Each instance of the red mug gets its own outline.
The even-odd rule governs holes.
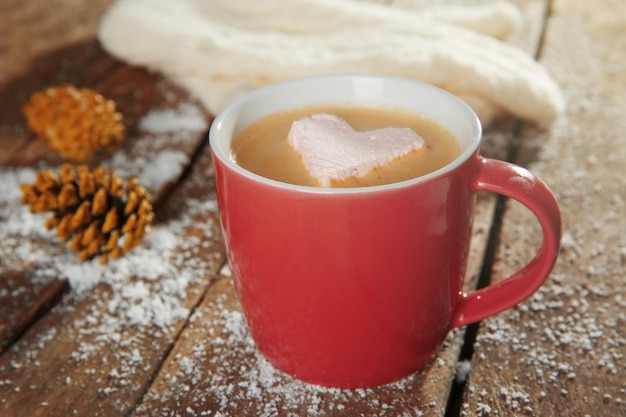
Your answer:
[[[561,234],[561,216],[555,197],[541,180],[522,167],[480,156],[481,125],[475,113],[460,99],[434,86],[409,79],[375,75],[344,74],[303,78],[277,83],[254,91],[234,101],[215,118],[208,135],[214,162],[222,230],[236,289],[250,332],[260,352],[277,368],[306,382],[342,388],[370,387],[394,381],[416,372],[433,358],[451,329],[481,320],[516,305],[534,293],[548,277],[558,256]],[[231,159],[230,144],[239,131],[258,119],[278,111],[312,105],[348,103],[369,106],[398,106],[434,120],[455,135],[463,153],[448,165],[427,175],[394,184],[357,188],[322,188],[292,185],[265,178],[241,168]],[[491,191],[513,198],[529,208],[540,221],[544,240],[535,258],[520,270],[501,282],[465,294],[462,289],[469,251],[476,191]]]

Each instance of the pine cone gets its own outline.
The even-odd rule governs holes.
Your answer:
[[[80,89],[67,84],[56,87],[52,87],[32,95],[29,101],[23,105],[22,109],[26,118],[29,128],[36,133],[39,138],[47,142],[50,148],[72,162],[86,162],[106,158],[121,146],[125,138],[125,131],[122,114],[116,111],[115,103],[92,90],[85,88]]]
[[[19,184],[23,194],[21,203],[30,205],[30,211],[35,213],[52,211],[53,215],[45,222],[48,229],[56,227],[57,234],[62,241],[66,242],[71,239],[70,248],[77,252],[80,260],[87,260],[99,256],[102,263],[106,263],[110,258],[117,258],[137,245],[145,235],[154,218],[150,195],[142,185],[133,177],[125,183],[115,172],[100,168],[92,170],[83,165],[74,168],[68,164],[64,164],[61,168],[59,175],[49,170],[37,172],[35,184]]]

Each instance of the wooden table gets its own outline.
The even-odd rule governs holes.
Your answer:
[[[620,1],[518,0],[525,17],[524,28],[510,41],[536,55],[562,86],[568,105],[566,114],[549,132],[508,119],[486,131],[484,154],[527,166],[551,186],[561,205],[564,218],[563,250],[551,278],[531,299],[511,310],[473,326],[452,332],[439,355],[426,369],[402,381],[375,389],[339,390],[307,385],[281,374],[259,356],[249,336],[231,282],[219,228],[210,160],[205,137],[211,118],[194,99],[159,76],[119,62],[101,49],[95,36],[98,21],[111,1],[72,2],[65,0],[34,2],[3,0],[0,4],[0,416],[292,416],[301,415],[392,416],[626,416],[626,147],[622,138],[626,127],[626,3]],[[94,262],[81,263],[43,227],[43,217],[31,215],[19,202],[19,182],[31,181],[37,168],[56,167],[63,161],[27,132],[20,107],[34,91],[65,82],[95,89],[117,102],[130,130],[126,146],[104,164],[126,176],[137,175],[153,194],[158,218],[141,247],[106,267]],[[468,288],[499,280],[529,260],[541,240],[537,221],[517,203],[480,194],[467,282]]]

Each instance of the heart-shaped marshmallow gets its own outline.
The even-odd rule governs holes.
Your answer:
[[[362,177],[375,167],[380,167],[412,151],[420,149],[424,144],[423,138],[410,128],[389,127],[363,132],[355,131],[349,123],[335,115],[324,113],[318,113],[309,117],[305,117],[293,122],[288,135],[288,140],[291,145],[301,156],[305,166],[312,176],[319,181],[322,186],[328,187],[333,180],[342,180],[349,177]]]

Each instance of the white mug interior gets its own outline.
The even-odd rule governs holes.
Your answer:
[[[465,102],[447,91],[426,83],[404,78],[380,75],[354,74],[338,74],[315,76],[284,81],[260,88],[238,98],[217,115],[210,129],[209,139],[214,155],[230,168],[254,180],[268,183],[281,187],[320,192],[357,192],[372,188],[389,188],[401,186],[407,183],[419,182],[452,170],[473,155],[479,146],[482,133],[481,125],[477,115]],[[436,122],[453,134],[460,146],[462,152],[453,162],[438,170],[414,179],[397,183],[370,187],[350,188],[331,188],[300,186],[272,180],[253,173],[237,165],[231,156],[231,144],[234,137],[246,127],[267,115],[284,110],[300,108],[312,105],[345,103],[346,105],[399,107],[419,114]]]

